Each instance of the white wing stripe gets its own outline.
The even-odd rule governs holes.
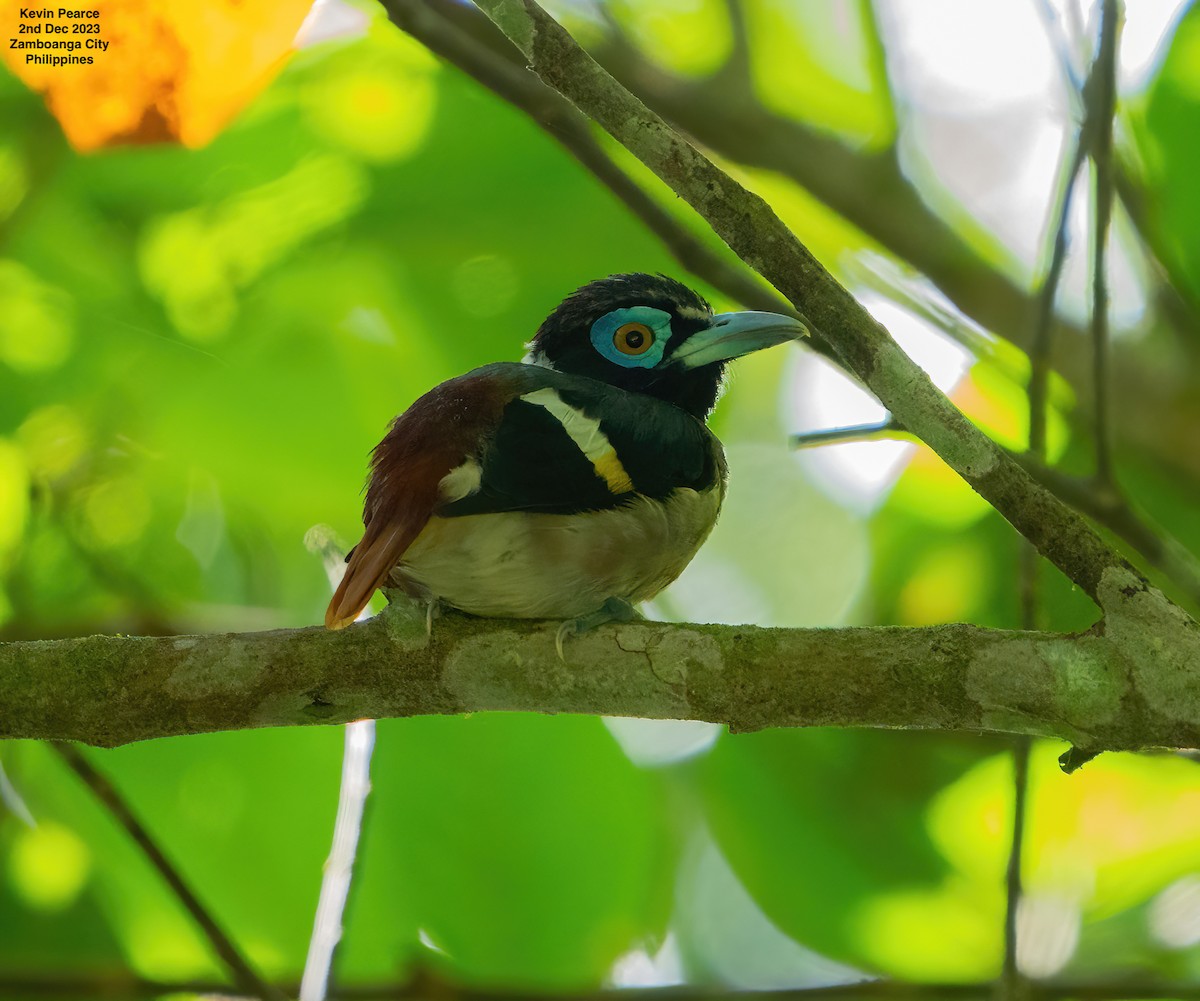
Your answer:
[[[521,396],[522,400],[544,407],[560,424],[567,434],[606,482],[613,493],[619,494],[632,490],[632,483],[613,447],[601,429],[599,422],[563,401],[555,389],[543,388]]]

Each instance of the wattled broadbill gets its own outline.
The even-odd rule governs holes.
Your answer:
[[[725,494],[726,464],[720,443],[707,427],[728,360],[806,334],[800,321],[770,312],[715,313],[700,295],[664,275],[623,274],[592,282],[568,296],[537,329],[524,362],[487,365],[435,387],[397,417],[373,453],[364,511],[365,533],[328,608],[325,625],[336,630],[353,622],[379,586],[394,586],[416,598],[482,616],[581,619],[613,605],[627,607],[652,597],[681,574],[711,531]]]

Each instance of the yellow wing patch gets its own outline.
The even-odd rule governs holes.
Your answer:
[[[605,481],[610,491],[615,495],[621,494],[633,491],[633,484],[615,451],[610,449],[607,453],[597,458],[591,458],[594,469]]]

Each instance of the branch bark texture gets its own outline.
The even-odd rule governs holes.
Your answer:
[[[1088,751],[1200,745],[1200,709],[1194,693],[1180,693],[1098,631],[1074,636],[951,625],[918,628],[774,629],[740,626],[639,623],[605,627],[568,641],[565,663],[554,652],[557,624],[445,616],[427,637],[423,612],[398,603],[373,619],[336,633],[317,628],[243,634],[167,637],[99,637],[0,644],[0,738],[68,738],[107,747],[150,738],[236,728],[341,723],[356,719],[499,710],[582,713],[711,721],[739,730],[812,725],[1011,732],[1063,738]]]

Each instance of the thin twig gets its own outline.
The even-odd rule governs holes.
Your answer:
[[[1114,193],[1112,153],[1113,125],[1116,100],[1116,53],[1121,14],[1118,0],[1103,0],[1099,51],[1085,90],[1089,118],[1095,118],[1096,128],[1093,137],[1092,157],[1095,167],[1095,209],[1092,287],[1093,376],[1095,407],[1096,482],[1104,490],[1117,493],[1112,454],[1112,433],[1110,403],[1108,296],[1106,266],[1106,256]]]
[[[886,440],[901,440],[913,442],[920,440],[908,433],[893,417],[889,416],[880,422],[852,425],[794,434],[789,439],[791,447],[798,450],[834,444],[853,443]]]
[[[727,86],[739,88],[748,98],[753,95],[752,70],[752,56],[744,0],[723,0],[729,22],[730,52],[726,60],[717,72]],[[611,16],[611,12],[607,6],[603,8],[609,16],[607,20],[610,25],[617,27]]]
[[[1037,297],[1037,321],[1030,351],[1028,459],[1036,466],[1046,468],[1048,395],[1057,293],[1067,254],[1072,197],[1078,177],[1092,145],[1098,122],[1091,106],[1086,107],[1069,159],[1064,151],[1065,170],[1061,171],[1049,261]],[[1018,917],[1023,893],[1022,865],[1031,738],[1026,736],[1015,738],[1011,751],[1013,766],[1013,817],[1005,883],[1004,958],[998,993],[1004,1001],[1014,1001],[1029,989],[1019,969]],[[1034,546],[1026,539],[1021,539],[1019,584],[1022,628],[1035,629],[1038,620],[1040,559]],[[1072,63],[1063,45],[1059,51],[1071,96],[1078,97]],[[1052,29],[1059,24],[1047,4],[1042,6],[1052,38],[1062,37]]]
[[[346,724],[342,773],[332,847],[326,863],[311,939],[300,987],[299,1001],[322,1001],[326,997],[335,951],[343,932],[344,913],[350,890],[354,863],[359,843],[366,800],[370,789],[370,760],[375,737],[375,720],[366,719]]]
[[[1027,735],[1014,738],[1011,753],[1013,768],[1013,815],[1005,884],[1004,956],[998,994],[1002,1001],[1015,1001],[1028,995],[1028,983],[1021,975],[1019,963],[1020,944],[1018,920],[1023,894],[1023,872],[1022,863],[1026,824],[1029,763],[1033,740]],[[1035,629],[1039,618],[1039,599],[1038,574],[1041,564],[1037,551],[1027,539],[1020,539],[1021,560],[1019,585],[1022,629]]]
[[[1074,144],[1069,163],[1061,178],[1053,240],[1049,263],[1037,295],[1037,321],[1030,351],[1030,379],[1028,389],[1030,405],[1029,451],[1044,462],[1046,453],[1046,430],[1048,389],[1055,324],[1054,306],[1069,243],[1069,222],[1073,191],[1088,150],[1089,117],[1084,119]]]
[[[1014,804],[1010,849],[1005,878],[1006,902],[1004,933],[1004,960],[1001,981],[1001,997],[1008,1001],[1025,996],[1028,990],[1019,970],[1018,916],[1023,892],[1022,877],[1022,860],[1025,831],[1028,787],[1028,770],[1032,741],[1028,736],[1017,738],[1012,748]]]
[[[1097,454],[1101,483],[1112,485],[1108,434],[1104,424],[1107,411],[1107,391],[1102,389],[1107,349],[1107,292],[1103,273],[1105,244],[1112,199],[1111,166],[1111,140],[1115,95],[1115,0],[1104,0],[1104,22],[1099,49],[1084,89],[1085,112],[1068,166],[1060,183],[1059,203],[1049,264],[1038,297],[1038,322],[1030,355],[1028,459],[1044,466],[1046,461],[1047,392],[1050,368],[1054,307],[1067,249],[1072,192],[1089,151],[1097,164],[1097,221],[1093,316],[1096,365]],[[1013,742],[1013,816],[1005,885],[1004,958],[999,992],[1004,1001],[1017,1001],[1029,988],[1019,969],[1019,914],[1023,892],[1022,869],[1032,739],[1022,735]],[[1028,540],[1021,539],[1021,627],[1030,631],[1038,625],[1038,555]],[[1102,160],[1106,166],[1106,188],[1099,183]],[[1074,80],[1064,52],[1064,65],[1070,86]],[[1093,99],[1097,89],[1103,93],[1099,101]]]
[[[344,918],[350,894],[354,863],[362,836],[367,799],[371,790],[370,767],[376,732],[375,719],[361,719],[345,724],[343,758],[332,844],[324,869],[311,938],[299,991],[300,1001],[322,1001],[328,995],[336,950],[343,933]],[[345,553],[332,529],[324,524],[309,529],[304,540],[309,552],[321,558],[332,591],[336,588],[346,570]],[[364,609],[359,619],[368,618],[368,610]]]
[[[1037,622],[1038,617],[1040,581],[1039,574],[1040,565],[1038,551],[1023,538],[1019,543],[1019,598],[1021,622]]]
[[[1050,0],[1037,0],[1035,7],[1043,21],[1047,37],[1055,54],[1067,88],[1068,96],[1073,105],[1082,113],[1082,91],[1084,84],[1076,65],[1076,55],[1064,24],[1063,16]],[[1078,11],[1073,9],[1074,19],[1078,17]]]
[[[263,1001],[283,1001],[283,995],[263,980],[187,884],[182,875],[170,861],[110,781],[96,769],[80,751],[70,744],[55,741],[49,744],[108,810],[138,846],[200,928],[215,952],[229,969],[235,983],[242,992]]]

